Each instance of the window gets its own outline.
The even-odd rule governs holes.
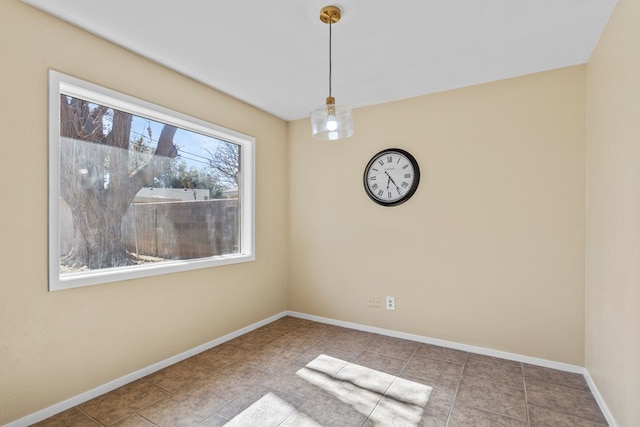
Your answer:
[[[56,290],[254,260],[254,138],[50,70],[49,122],[49,290]]]

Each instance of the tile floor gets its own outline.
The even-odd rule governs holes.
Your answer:
[[[41,422],[36,426],[296,426],[547,426],[607,426],[606,421],[581,375],[329,325],[291,317],[285,317],[272,323],[87,402]]]

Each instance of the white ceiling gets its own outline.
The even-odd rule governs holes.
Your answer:
[[[179,72],[286,120],[305,118],[312,109],[322,105],[328,93],[328,26],[319,21],[319,11],[324,6],[336,3],[343,11],[343,19],[333,26],[333,94],[338,103],[357,108],[587,62],[617,0],[335,0],[213,0],[22,0],[32,5]]]

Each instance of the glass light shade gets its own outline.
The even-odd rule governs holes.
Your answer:
[[[352,114],[352,109],[346,106],[332,104],[328,104],[312,111],[311,118],[312,135],[314,139],[321,140],[334,140],[351,137],[354,132]]]

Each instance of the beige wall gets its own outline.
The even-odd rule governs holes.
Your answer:
[[[587,92],[588,129],[587,144],[586,299],[586,366],[620,426],[640,426],[640,299],[640,26],[640,3],[632,0],[620,0],[588,65]]]
[[[291,123],[289,133],[290,157],[289,306],[292,310],[446,340],[579,365],[583,364],[584,312],[585,71],[584,65],[356,110],[355,114],[356,133],[352,139],[329,143],[312,142],[307,119]],[[374,204],[366,197],[361,179],[365,165],[374,154],[385,147],[405,148],[417,158],[423,175],[416,195],[404,205],[387,209]],[[396,296],[396,311],[366,307],[369,295]]]
[[[287,123],[205,87],[14,0],[1,0],[0,5],[0,76],[2,88],[0,100],[3,163],[0,172],[3,200],[20,201],[18,209],[0,209],[0,260],[2,271],[0,280],[0,425],[21,417],[273,315],[286,309],[287,251]],[[256,137],[257,191],[256,201],[257,257],[256,262],[51,293],[47,292],[47,71],[50,67],[63,72]]]

